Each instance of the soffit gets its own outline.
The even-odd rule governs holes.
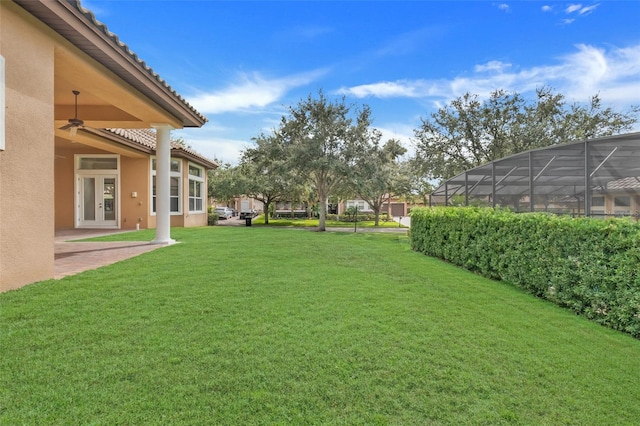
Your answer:
[[[57,0],[53,1],[13,0],[18,4],[69,42],[57,45],[55,56],[55,79],[56,125],[65,123],[67,119],[73,117],[73,97],[71,90],[80,90],[78,117],[82,118],[81,105],[85,111],[92,127],[148,127],[151,122],[167,122],[176,127],[201,127],[207,119],[193,108],[135,54],[102,24],[97,21],[92,13],[82,8],[78,1]]]

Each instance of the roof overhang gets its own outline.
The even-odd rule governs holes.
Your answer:
[[[69,118],[73,117],[73,96],[70,90],[79,90],[79,114],[90,127],[119,127],[140,128],[149,127],[151,122],[165,122],[176,128],[189,127],[200,127],[208,120],[193,108],[135,54],[102,24],[97,21],[92,13],[82,8],[77,0],[13,0],[21,7],[53,30],[69,43],[56,43],[55,58],[55,110],[56,128],[64,125]]]

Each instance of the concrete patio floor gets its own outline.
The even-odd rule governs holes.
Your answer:
[[[88,270],[94,269],[133,257],[166,246],[161,244],[155,244],[148,242],[78,242],[73,240],[81,239],[132,231],[109,230],[95,230],[73,229],[56,231],[54,239],[54,251],[55,255],[54,270],[54,278],[58,279]]]

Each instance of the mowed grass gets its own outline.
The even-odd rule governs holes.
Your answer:
[[[405,235],[373,233],[321,233],[302,230],[255,227],[214,227],[171,230],[180,243],[101,269],[0,294],[0,424],[58,425],[81,424],[218,424],[241,425],[266,424],[477,424],[586,425],[637,424],[640,417],[640,341],[597,325],[503,283],[491,281],[411,251]],[[149,231],[114,236],[118,239],[150,239]]]

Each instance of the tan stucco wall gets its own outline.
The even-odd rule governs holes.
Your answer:
[[[120,191],[120,210],[119,223],[121,229],[135,229],[138,222],[141,229],[148,228],[150,186],[149,188],[150,162],[148,157],[140,158],[131,158],[120,155],[120,173],[119,177]],[[112,153],[79,144],[73,144],[71,148],[57,148],[55,154],[55,230],[75,228],[75,202],[74,197],[75,159],[76,155],[85,155],[98,154],[103,155]],[[137,197],[131,196],[134,191]]]
[[[144,158],[135,158],[121,157],[120,165],[121,169],[120,177],[121,197],[121,229],[135,229],[138,222],[142,230],[149,227],[148,221],[150,208],[150,185],[149,181],[150,173],[150,161],[148,157]],[[135,191],[136,197],[131,196]]]
[[[6,108],[6,150],[0,152],[0,291],[17,288],[25,284],[53,277],[54,264],[54,214],[53,210],[54,152],[54,112],[53,101],[54,79],[54,47],[47,29],[11,2],[0,1],[0,54],[5,58]]]
[[[64,150],[56,149],[55,154],[54,167],[55,181],[55,229],[72,229],[74,226],[74,152],[70,150]]]

